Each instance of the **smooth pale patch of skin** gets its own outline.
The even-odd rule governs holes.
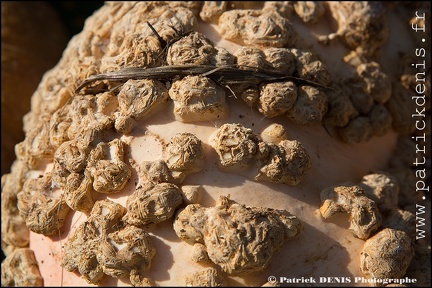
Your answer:
[[[376,169],[383,169],[395,150],[398,135],[393,131],[381,137],[375,137],[365,143],[350,145],[330,136],[322,126],[307,127],[290,124],[288,118],[283,116],[266,119],[254,108],[247,107],[240,99],[231,96],[227,98],[230,109],[229,118],[211,122],[182,123],[175,120],[172,110],[172,104],[135,128],[129,136],[123,136],[122,139],[131,144],[131,154],[129,148],[125,148],[125,163],[133,159],[132,171],[141,161],[161,159],[162,142],[168,143],[169,139],[179,132],[191,132],[203,141],[207,164],[201,172],[187,176],[183,185],[202,185],[205,191],[199,203],[205,206],[214,206],[217,197],[230,195],[231,199],[248,206],[261,206],[287,210],[298,217],[305,226],[304,231],[298,238],[285,242],[280,251],[275,253],[268,268],[260,272],[253,273],[245,277],[227,277],[227,285],[236,285],[259,286],[267,282],[267,278],[272,275],[278,277],[314,277],[327,276],[350,277],[363,276],[359,270],[360,256],[364,241],[356,238],[348,229],[349,225],[347,216],[342,216],[330,221],[324,220],[319,213],[320,201],[319,193],[322,189],[348,181],[359,182],[363,176]],[[288,140],[299,140],[311,155],[312,167],[298,186],[253,181],[250,171],[243,171],[235,174],[223,172],[217,167],[217,154],[210,145],[210,137],[223,123],[239,123],[259,134],[272,123],[284,124]],[[150,241],[157,250],[150,269],[144,276],[150,278],[153,284],[161,286],[180,286],[185,284],[185,275],[204,268],[190,259],[194,247],[179,240],[172,227],[172,218],[149,229]],[[58,236],[47,237],[34,233],[30,234],[30,248],[34,250],[44,282],[45,286],[89,286],[89,284],[76,273],[72,273],[62,269],[60,265],[62,253],[61,246],[66,243],[68,235],[86,219],[87,215],[80,212],[71,212],[61,232],[61,241]],[[322,46],[312,39],[308,40],[313,51],[320,51],[320,55],[325,63],[339,63],[346,51],[339,41],[335,41],[328,46]],[[125,206],[127,196],[133,192],[139,181],[136,171],[133,170],[131,178],[122,192],[110,195],[94,194],[95,199],[110,199]],[[217,27],[201,23],[198,27],[200,31],[205,31],[216,45],[224,45],[230,52],[234,52],[239,45],[223,40],[217,41]],[[120,280],[105,276],[100,286],[131,286],[128,279]],[[294,22],[300,31],[306,31],[306,25]],[[390,24],[390,35],[395,35],[400,39],[401,32],[394,33]],[[341,66],[329,65],[330,70],[339,70]],[[303,42],[307,36],[313,36],[311,32],[301,36]],[[318,23],[315,27],[322,27]]]

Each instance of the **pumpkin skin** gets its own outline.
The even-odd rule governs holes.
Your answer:
[[[341,143],[330,137],[322,127],[295,127],[286,125],[293,139],[299,139],[309,151],[317,151],[311,155],[314,166],[300,184],[292,187],[287,185],[255,182],[246,175],[221,172],[215,163],[205,167],[205,172],[187,176],[184,184],[203,185],[205,191],[199,203],[207,207],[214,206],[217,197],[230,195],[230,199],[249,206],[285,209],[299,217],[306,227],[299,237],[286,242],[284,246],[273,257],[269,268],[261,272],[253,273],[245,278],[235,277],[229,283],[255,286],[264,284],[270,275],[287,275],[300,278],[315,269],[314,275],[359,275],[357,256],[363,247],[364,241],[354,237],[347,228],[347,219],[343,216],[334,223],[324,220],[319,213],[318,209],[320,205],[319,190],[348,180],[357,181],[371,169],[381,169],[391,156],[395,146],[397,137],[394,133],[375,139],[371,142],[352,146]],[[180,241],[172,228],[172,218],[150,229],[151,240],[157,251],[149,271],[150,279],[162,286],[184,285],[184,276],[203,267],[191,260],[192,245]],[[45,285],[59,285],[59,279],[63,279],[63,285],[89,285],[86,281],[75,274],[58,268],[61,260],[60,242],[64,243],[69,232],[78,227],[86,218],[85,214],[75,211],[65,224],[70,230],[62,234],[62,240],[58,242],[58,236],[48,237],[34,233],[30,233],[30,245],[43,262],[39,262],[39,268],[44,278]],[[174,120],[172,116],[160,116],[148,121],[147,129],[165,139],[169,139],[178,132],[193,132],[205,143],[215,129],[212,125],[185,124]],[[259,123],[261,117],[251,114],[248,108],[233,101],[232,106],[236,112],[231,114],[226,122],[235,121],[250,127],[255,122],[254,130],[261,131],[269,123],[266,119]],[[152,136],[140,136],[134,142],[137,148],[144,142],[148,148],[140,157],[147,159],[158,159],[161,149]],[[126,198],[134,189],[134,183],[139,180],[132,178],[122,192],[115,194],[113,200],[125,206]],[[125,285],[129,283],[106,276],[101,285]],[[218,160],[214,151],[206,151],[206,163],[214,163]],[[316,140],[321,143],[320,147],[315,147]],[[326,167],[330,161],[336,166]],[[244,115],[240,122],[238,115]],[[150,148],[149,143],[157,146]],[[333,153],[336,146],[338,153]],[[52,257],[44,257],[51,253]]]
[[[336,137],[332,137],[322,126],[304,126],[290,123],[284,115],[269,119],[263,116],[234,97],[227,97],[230,112],[226,118],[214,121],[185,123],[177,120],[173,114],[173,105],[169,105],[133,129],[129,135],[119,138],[130,144],[129,157],[138,163],[145,160],[156,160],[162,157],[163,143],[167,143],[177,133],[184,132],[193,133],[203,142],[206,159],[206,166],[202,171],[187,176],[182,185],[202,185],[205,192],[198,203],[206,207],[214,206],[219,196],[229,196],[233,200],[246,206],[263,207],[286,210],[297,216],[302,222],[305,228],[300,236],[287,242],[274,254],[269,266],[264,270],[241,277],[225,275],[228,285],[260,286],[267,282],[269,276],[297,278],[309,276],[317,278],[322,277],[361,277],[359,256],[365,241],[355,237],[348,229],[347,217],[343,216],[331,222],[323,219],[319,213],[320,201],[319,194],[322,189],[347,181],[359,182],[363,176],[373,171],[384,169],[396,150],[398,133],[391,131],[380,137],[374,137],[365,143],[347,144]],[[239,123],[259,134],[271,124],[276,123],[283,125],[290,140],[299,140],[311,156],[312,167],[298,185],[293,186],[282,184],[254,181],[251,171],[222,172],[217,166],[218,158],[212,147],[211,139],[217,128],[226,123]],[[155,247],[157,252],[146,275],[154,284],[162,286],[173,286],[184,285],[184,276],[204,267],[191,260],[192,246],[179,240],[172,227],[172,218],[149,228],[150,240]],[[46,236],[30,232],[30,248],[34,251],[45,286],[64,285],[89,286],[89,284],[76,273],[66,271],[60,267],[61,258],[64,252],[60,248],[71,234],[87,217],[86,213],[74,211],[67,218],[60,236]],[[110,199],[126,207],[126,198],[136,189],[136,185],[140,180],[134,172],[122,192],[107,196],[103,194],[92,194],[94,200]],[[346,50],[340,43],[332,43],[333,47],[320,47],[316,53],[331,67],[339,61]],[[197,27],[218,46],[223,46],[232,53],[239,48],[238,44],[219,39],[217,33],[213,34],[211,28],[200,22]],[[130,286],[128,279],[117,279],[105,276],[100,285],[113,286]],[[390,61],[381,63],[387,72],[392,70],[394,63]],[[52,169],[52,165],[48,164],[42,174]],[[298,23],[294,23],[300,31],[303,26]],[[393,53],[389,46],[385,53]]]

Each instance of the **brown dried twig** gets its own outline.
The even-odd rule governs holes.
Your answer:
[[[93,75],[84,80],[77,88],[75,92],[78,92],[92,83],[99,80],[118,81],[122,81],[144,79],[165,80],[192,75],[199,75],[206,76],[221,85],[229,85],[242,83],[259,84],[266,81],[291,81],[300,82],[324,88],[330,88],[316,82],[292,76],[286,75],[282,73],[268,70],[247,69],[251,67],[237,66],[238,65],[227,66],[199,65],[170,65],[167,66],[136,68],[132,67],[128,68],[124,68],[114,72]]]

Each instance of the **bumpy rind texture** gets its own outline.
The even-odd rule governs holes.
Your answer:
[[[303,225],[297,217],[284,210],[256,207],[247,207],[225,197],[220,197],[215,207],[206,208],[198,204],[190,204],[177,215],[174,222],[174,230],[181,239],[191,244],[200,243],[205,245],[209,259],[220,267],[225,273],[236,275],[244,275],[262,270],[269,265],[272,255],[279,249],[286,240],[296,237],[303,231]]]

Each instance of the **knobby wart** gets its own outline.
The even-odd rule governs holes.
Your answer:
[[[193,30],[191,30],[184,32],[177,30],[174,26],[170,25],[168,25],[175,33],[174,37],[170,39],[167,41],[165,41],[151,24],[147,21],[147,23],[149,27],[158,39],[162,47],[162,51],[160,53],[156,58],[156,60],[160,59],[163,55],[165,59],[164,61],[166,61],[166,55],[168,51],[169,47],[182,38],[186,36],[187,36],[193,32]]]

